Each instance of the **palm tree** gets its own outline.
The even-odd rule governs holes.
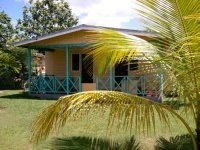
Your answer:
[[[114,31],[110,30],[100,30],[95,39],[91,39],[96,43],[89,48],[91,50],[90,54],[94,56],[94,61],[100,62],[99,65],[99,74],[102,75],[109,66],[125,61],[130,61],[138,54],[142,54],[146,57],[151,57],[151,61],[156,64],[161,63],[164,69],[165,82],[166,86],[170,81],[177,87],[179,98],[184,100],[187,104],[186,110],[190,110],[192,112],[196,125],[196,129],[198,146],[200,149],[200,74],[200,29],[199,16],[200,4],[199,0],[192,0],[188,1],[182,0],[137,0],[138,4],[142,9],[136,11],[144,18],[144,25],[149,31],[154,32],[160,37],[151,39],[158,42],[150,43],[143,40]],[[158,115],[161,122],[170,125],[169,115],[179,119],[186,127],[190,133],[194,143],[195,139],[189,125],[184,119],[171,108],[163,104],[154,102],[144,98],[133,95],[112,91],[94,91],[90,92],[84,92],[59,98],[60,100],[51,105],[40,114],[33,123],[33,140],[37,142],[41,139],[46,138],[53,129],[59,129],[64,126],[69,118],[71,117],[77,120],[87,115],[89,111],[96,109],[101,110],[110,107],[108,128],[117,123],[119,126],[124,128],[133,127],[138,130],[147,129],[147,133],[152,127],[155,128],[155,116]],[[145,49],[151,49],[153,53],[146,53]]]

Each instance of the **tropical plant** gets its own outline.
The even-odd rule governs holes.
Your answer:
[[[136,141],[133,135],[130,139],[131,140],[126,140],[125,142],[121,143],[115,141],[111,141],[108,139],[95,138],[87,137],[75,137],[61,138],[57,138],[52,141],[51,148],[49,149],[58,150],[140,150],[141,148],[140,143],[136,142]]]
[[[170,137],[169,139],[163,138],[165,137],[160,137],[156,142],[156,144],[155,149],[158,150],[192,150],[194,149],[190,135],[186,134],[187,135],[178,135],[174,137]]]
[[[133,36],[123,34],[119,32],[110,30],[99,30],[92,42],[96,43],[89,48],[90,52],[89,53],[94,56],[94,61],[98,62],[99,74],[101,75],[111,66],[124,61],[129,61],[138,55],[141,55],[155,64],[162,64],[163,68],[163,72],[165,80],[165,84],[169,83],[175,85],[179,96],[178,98],[184,100],[187,105],[185,108],[186,112],[191,111],[193,115],[196,125],[196,129],[198,146],[200,147],[200,61],[200,35],[200,29],[199,16],[200,4],[199,0],[186,1],[184,0],[137,0],[138,4],[142,9],[137,10],[140,15],[144,18],[144,24],[149,31],[155,33],[156,38],[152,38],[147,41],[142,40]],[[135,128],[139,130],[148,128],[147,133],[151,127],[155,128],[155,116],[158,115],[161,122],[162,123],[170,124],[169,115],[179,119],[187,128],[194,142],[195,140],[190,127],[186,120],[185,120],[170,107],[161,103],[157,103],[141,97],[113,91],[94,91],[92,92],[85,92],[62,97],[56,102],[44,110],[36,119],[33,124],[33,140],[38,141],[48,136],[51,130],[63,127],[70,117],[74,118],[76,120],[86,116],[90,112],[92,108],[103,110],[110,107],[108,128],[115,123],[124,128]],[[197,149],[195,143],[193,148]]]

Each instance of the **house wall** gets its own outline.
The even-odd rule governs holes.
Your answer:
[[[56,49],[56,50],[49,52],[51,51],[46,51],[45,54],[45,59],[46,75],[54,75],[60,78],[64,78],[66,75],[66,53],[64,49]],[[79,71],[76,71],[72,70],[72,54],[83,54],[83,48],[79,47],[75,47],[77,48],[70,48],[69,57],[70,75],[70,76],[74,76],[76,77],[80,75],[81,75],[81,63],[79,65]],[[94,83],[83,83],[82,86],[83,91],[88,91],[97,89],[96,88],[95,77],[93,80]],[[95,64],[93,64],[93,71],[94,73],[97,72],[97,68]],[[81,62],[81,60],[79,61]]]
[[[46,51],[45,56],[45,62],[46,74],[49,75],[54,75],[60,78],[64,78],[66,75],[66,54],[65,49],[56,49],[56,50],[49,52],[51,51]],[[130,69],[130,65],[128,65],[128,74],[131,78],[131,76],[142,75],[147,75],[156,74],[159,72],[159,68],[152,65],[149,61],[145,60],[139,60],[138,65],[138,70],[131,71]],[[84,54],[84,48],[78,47],[74,48],[70,48],[69,56],[70,76],[72,76],[76,77],[80,75],[81,75],[81,61],[80,59],[79,70],[80,71],[76,71],[72,70],[72,54]],[[95,90],[96,88],[96,77],[98,70],[97,64],[93,63],[93,74],[94,76],[93,83],[83,83],[82,86],[83,91]],[[148,80],[149,83],[151,83],[155,82],[155,78],[153,78],[149,77]],[[109,76],[109,71],[108,71],[102,76]],[[115,74],[115,70],[113,67],[113,77]]]
[[[65,49],[56,49],[53,51],[46,51],[45,54],[45,62],[46,74],[49,75],[54,75],[59,77],[62,78],[66,76],[66,58],[66,54]],[[82,43],[93,42],[88,40],[87,36],[93,36],[94,39],[95,37],[94,32],[80,31],[76,31],[78,32],[71,33],[69,34],[56,37],[50,39],[37,42],[36,42],[31,45],[38,45],[36,46],[42,45],[46,45],[44,46],[50,45],[69,44],[78,43]],[[142,60],[138,62],[138,67],[139,69],[135,71],[130,71],[129,66],[128,67],[128,75],[130,76],[139,75],[150,74],[155,71],[157,71],[148,61]],[[83,54],[85,50],[81,47],[73,47],[75,48],[70,48],[69,57],[70,60],[68,61],[67,62],[69,62],[70,70],[70,76],[77,76],[81,75],[81,74],[81,62],[79,67],[80,69],[79,71],[76,71],[72,70],[72,54]],[[85,90],[95,90],[96,86],[95,81],[97,79],[93,78],[93,83],[84,83],[82,89]],[[93,63],[93,72],[94,76],[97,75],[98,69],[97,64]],[[103,75],[105,76],[109,76],[109,71],[108,71]],[[148,40],[148,37],[139,37],[146,40]],[[115,75],[115,70],[113,67],[113,75]]]
[[[85,37],[92,36],[93,36],[94,39],[94,33],[82,30],[83,31],[79,31],[72,33],[60,36],[55,37],[53,38],[40,41],[32,43],[31,45],[36,45],[38,46],[43,45],[47,46],[45,45],[52,45],[67,44],[79,43],[83,43],[92,42],[89,40],[90,39]]]
[[[54,75],[59,77],[60,78],[65,76],[66,74],[66,63],[65,50],[63,49],[58,49],[51,52],[52,51],[46,51],[45,54],[45,61],[46,75]]]

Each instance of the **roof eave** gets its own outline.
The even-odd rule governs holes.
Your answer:
[[[38,42],[44,40],[55,37],[71,33],[76,32],[82,30],[94,30],[104,28],[111,29],[128,34],[138,36],[156,37],[158,37],[158,35],[152,33],[144,32],[139,31],[141,32],[132,31],[129,29],[112,28],[106,27],[94,26],[84,25],[80,25],[78,26],[69,28],[66,30],[58,32],[52,33],[38,37],[30,39],[17,42],[14,42],[13,45],[19,47],[27,47],[27,44]]]

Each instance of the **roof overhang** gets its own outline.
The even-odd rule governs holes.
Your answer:
[[[109,29],[121,32],[127,34],[137,36],[154,37],[158,37],[158,35],[154,33],[146,32],[148,31],[143,31],[127,29],[116,28],[108,27],[97,26],[87,25],[83,24],[83,25],[76,26],[74,27],[70,27],[70,28],[58,31],[48,34],[34,38],[17,42],[13,43],[14,46],[25,47],[26,47],[27,44],[32,44],[30,43],[38,42],[44,40],[50,39],[56,37],[68,34],[79,31],[84,30],[92,30],[105,29]]]

